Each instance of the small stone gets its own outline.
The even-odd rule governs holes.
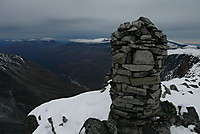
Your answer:
[[[114,82],[119,83],[123,83],[130,84],[130,82],[128,78],[129,77],[118,75],[116,75],[113,79]]]
[[[132,96],[124,96],[121,98],[128,99],[134,99],[134,97]]]
[[[187,83],[183,82],[185,83],[180,84],[186,86],[187,88],[191,88],[190,87]]]
[[[153,99],[148,99],[147,104],[155,104],[155,100]]]
[[[130,46],[122,46],[120,50],[124,52],[125,53],[126,53],[130,52],[131,48]]]
[[[167,94],[171,95],[171,91],[168,89],[170,88],[168,88],[164,85],[163,85],[165,89],[166,94]]]
[[[134,27],[132,27],[126,31],[130,32],[133,32],[138,30],[138,28],[133,26]]]
[[[154,58],[152,53],[148,50],[138,50],[134,53],[133,58],[133,64],[139,65],[137,64],[142,65],[151,65],[155,64]]]
[[[163,54],[163,50],[159,48],[150,48],[150,51],[155,54],[162,55]]]
[[[116,84],[117,91],[121,91],[121,84]]]
[[[151,85],[149,84],[159,84],[161,81],[159,76],[154,76],[152,77],[137,78],[134,78],[130,79],[132,87],[133,86],[138,86],[147,84]]]
[[[118,31],[117,31],[113,33],[114,36],[119,39],[123,38],[125,36],[129,35],[129,33],[125,31],[120,32]]]
[[[193,94],[193,92],[191,91],[187,91],[191,94]]]
[[[123,53],[118,53],[114,55],[113,58],[113,62],[116,63],[122,64],[125,63],[126,59],[126,55]]]
[[[125,36],[120,40],[122,41],[130,43],[134,43],[135,41],[135,37],[133,36]]]
[[[113,45],[115,49],[116,46],[119,46],[120,49],[122,46],[123,45],[128,45],[127,42],[123,41],[116,41],[112,43],[112,47]]]
[[[138,78],[145,77],[149,75],[149,72],[140,72],[136,73],[133,73],[132,76],[136,78]]]
[[[132,24],[133,26],[138,28],[142,27],[143,23],[144,24],[141,20],[136,20],[138,21],[133,21]]]
[[[157,29],[155,25],[154,24],[150,24],[146,27],[152,29]]]
[[[155,63],[157,67],[158,65],[158,68],[162,68],[163,61],[161,60],[156,60]]]
[[[143,89],[130,86],[127,85],[125,89],[123,86],[122,91],[125,92],[132,93],[145,96],[147,95],[147,90]]]
[[[139,20],[140,20],[146,24],[151,25],[149,24],[155,25],[150,21],[151,20],[145,17],[140,17]]]
[[[190,84],[189,86],[193,87],[194,88],[199,88],[198,85]]]
[[[174,85],[170,85],[170,88],[171,90],[179,92],[178,88],[173,84]]]
[[[155,47],[157,45],[153,44],[142,44],[142,46],[149,47]]]
[[[141,32],[142,35],[150,35],[149,31],[148,31],[147,27],[142,27]]]
[[[149,89],[149,85],[143,85],[142,87],[145,89]]]
[[[119,29],[118,27],[118,31],[121,31],[119,32],[126,30],[126,28],[125,24],[120,24]]]
[[[141,38],[141,40],[147,40],[152,38],[152,36],[150,35],[142,35]]]
[[[162,55],[167,55],[167,50],[163,50]]]
[[[130,114],[116,109],[113,109],[113,112],[118,115],[126,118],[130,118],[129,117],[128,115]]]
[[[117,74],[128,76],[131,76],[132,75],[131,71],[127,70],[123,70],[119,69],[116,71],[116,75]]]
[[[113,101],[120,102],[126,104],[130,104],[143,106],[145,103],[143,100],[135,99],[134,100],[130,99],[118,98],[117,98]]]
[[[163,35],[163,33],[161,32],[154,32],[154,33],[156,37],[161,38]]]
[[[166,50],[170,47],[167,45],[156,45],[155,47]]]
[[[123,64],[122,67],[128,70],[133,71],[137,71],[135,72],[140,71],[149,71],[153,69],[154,67],[154,65],[139,65],[127,64]]]
[[[130,53],[128,53],[126,59],[126,63],[128,64],[132,63],[132,54]]]
[[[141,45],[137,45],[133,43],[129,44],[131,43],[127,44],[132,48],[137,49],[141,49],[144,50],[142,49],[147,50],[150,48],[148,47],[146,47]]]
[[[150,89],[154,91],[160,88],[160,84],[155,84],[151,85]]]
[[[118,41],[118,39],[114,36],[112,34],[111,38],[112,42]]]
[[[159,100],[159,99],[161,95],[161,90],[157,90],[153,93],[149,95],[155,100]]]
[[[69,120],[64,116],[62,116],[62,120],[64,124],[65,123]]]
[[[131,27],[131,23],[129,22],[125,22],[124,24],[127,29],[129,29]]]

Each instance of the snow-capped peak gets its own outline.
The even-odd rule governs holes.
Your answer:
[[[106,38],[98,38],[94,39],[73,39],[69,40],[72,42],[81,43],[89,43],[87,44],[94,43],[109,43],[110,41],[110,39]]]
[[[54,38],[46,37],[42,39],[39,40],[44,41],[50,42],[51,41],[55,41],[55,39]]]
[[[36,39],[30,39],[27,41],[36,41]]]

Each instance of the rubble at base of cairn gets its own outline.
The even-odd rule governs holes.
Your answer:
[[[163,60],[163,56],[167,54],[167,40],[166,35],[162,33],[162,31],[157,29],[153,23],[147,18],[141,16],[137,21],[129,22],[120,25],[116,32],[113,33],[111,38],[112,50],[112,77],[111,88],[110,93],[112,101],[111,110],[109,117],[109,119],[117,122],[125,120],[125,124],[129,124],[139,126],[147,124],[147,122],[155,120],[156,115],[160,110],[160,98],[161,94],[160,77],[160,73],[162,68]]]

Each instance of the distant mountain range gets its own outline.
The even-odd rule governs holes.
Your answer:
[[[20,55],[28,59],[38,63],[56,73],[62,76],[65,76],[65,79],[71,80],[77,82],[84,87],[91,89],[101,88],[103,81],[104,77],[109,71],[111,67],[111,51],[110,42],[108,38],[100,38],[96,39],[75,39],[71,40],[72,42],[65,43],[59,42],[55,40],[50,41],[36,40],[22,41],[14,42],[6,44],[0,44],[0,52],[3,52],[11,54],[15,54]],[[170,49],[174,49],[181,48],[181,49],[188,48],[196,49],[199,47],[192,45],[184,44],[174,41],[170,40],[168,44],[170,47]],[[52,40],[48,38],[44,40]],[[100,65],[104,64],[104,66]],[[101,69],[101,73],[99,73]]]

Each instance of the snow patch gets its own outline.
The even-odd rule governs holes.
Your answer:
[[[168,55],[177,54],[185,54],[192,55],[196,57],[199,57],[200,59],[200,49],[179,49],[181,48],[173,50],[168,50]]]
[[[69,40],[72,42],[83,43],[90,43],[88,44],[93,43],[109,43],[110,41],[110,39],[106,38],[99,38],[95,39],[73,39]]]
[[[195,130],[193,130],[194,128],[195,127],[191,125],[187,128],[186,128],[183,126],[177,126],[179,127],[173,126],[170,128],[171,134],[198,134],[195,132],[191,132]]]
[[[55,39],[54,38],[46,37],[42,39],[41,40],[41,41],[45,41],[50,42],[51,41],[55,41]]]

